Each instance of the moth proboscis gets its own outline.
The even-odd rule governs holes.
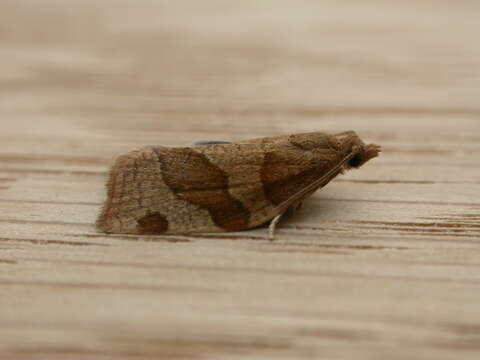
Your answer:
[[[359,167],[379,154],[380,146],[373,144],[367,145],[352,131],[335,134],[316,132],[262,138],[231,143],[204,141],[189,147],[172,147],[152,146],[130,152],[117,157],[110,171],[107,186],[107,198],[96,223],[98,230],[109,233],[152,234],[173,234],[206,233],[240,231],[257,227],[270,222],[269,237],[273,239],[275,227],[281,215],[290,208],[295,208],[304,200],[345,170]]]

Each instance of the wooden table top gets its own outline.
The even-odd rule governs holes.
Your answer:
[[[0,343],[0,359],[478,359],[480,354],[480,28],[478,1],[319,1],[115,1],[5,0],[0,13]],[[150,144],[183,145],[199,139],[233,140],[309,131],[335,132],[354,129],[365,140],[383,145],[383,153],[360,169],[341,176],[304,203],[302,210],[279,224],[276,242],[266,241],[266,228],[227,234],[184,236],[149,236],[103,235],[93,225],[105,195],[105,174],[115,154]]]

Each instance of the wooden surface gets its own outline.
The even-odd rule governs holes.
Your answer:
[[[277,1],[120,1],[3,0],[0,22],[0,359],[479,359],[480,351],[480,31],[479,1]],[[93,224],[103,200],[105,173],[115,153],[150,144],[183,145],[199,139],[229,140],[315,130],[339,131],[355,129],[365,140],[383,145],[381,157],[329,184],[306,203],[299,213],[281,222],[275,243],[266,241],[266,229],[211,236],[106,236],[96,232]]]

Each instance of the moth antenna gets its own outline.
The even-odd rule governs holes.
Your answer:
[[[340,162],[321,177],[305,187],[294,194],[289,198],[276,206],[274,210],[275,214],[283,214],[284,210],[285,212],[291,204],[300,199],[306,194],[320,186],[322,182],[340,169],[350,160],[358,154],[361,147],[355,146],[350,154],[349,154]]]

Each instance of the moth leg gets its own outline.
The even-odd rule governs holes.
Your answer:
[[[303,202],[299,202],[299,203],[289,207],[286,211],[274,217],[271,221],[269,227],[269,233],[268,238],[271,242],[272,241],[274,240],[276,227],[277,226],[280,219],[287,211],[289,215],[293,214],[300,210],[303,204]]]
[[[280,214],[274,217],[270,223],[269,227],[268,238],[271,241],[273,241],[275,237],[275,233],[276,227],[279,221],[283,214],[283,213]]]

